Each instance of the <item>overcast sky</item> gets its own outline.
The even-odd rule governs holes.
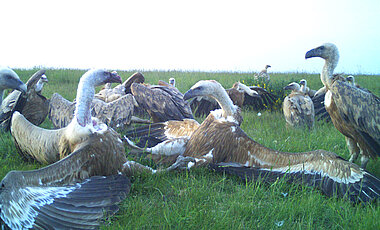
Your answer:
[[[323,0],[311,1],[307,0],[223,1],[192,0],[188,1],[172,0],[153,0],[113,1],[77,0],[53,1],[34,0],[20,1],[0,1],[0,23],[1,27],[0,46],[0,65],[27,68],[36,66],[66,68],[102,68],[128,70],[195,70],[218,71],[259,71],[267,64],[271,64],[273,72],[301,71],[312,72],[319,72],[324,64],[321,59],[304,59],[305,52],[326,42],[336,43],[340,51],[340,61],[335,72],[380,74],[380,0]]]

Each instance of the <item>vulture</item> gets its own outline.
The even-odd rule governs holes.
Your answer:
[[[12,69],[5,67],[0,67],[0,105],[1,103],[0,112],[0,125],[4,131],[10,130],[9,129],[9,119],[16,105],[16,96],[8,96],[5,101],[4,99],[3,101],[4,90],[7,89],[14,89],[19,90],[10,95],[18,95],[22,93],[26,93],[27,89],[27,85],[22,82],[16,72],[15,73]],[[20,92],[21,93],[16,93],[16,92]]]
[[[319,57],[324,59],[325,63],[320,76],[323,84],[326,88],[326,92],[324,100],[324,104],[326,109],[329,114],[334,125],[346,138],[348,146],[354,146],[349,148],[350,154],[354,156],[358,154],[354,152],[356,145],[360,150],[361,156],[361,167],[365,168],[370,158],[377,158],[380,154],[380,98],[370,92],[361,89],[339,78],[334,77],[333,73],[339,61],[339,54],[338,49],[333,43],[326,43],[316,48],[312,49],[305,54],[305,58]],[[351,160],[352,162],[355,157],[352,157]]]
[[[235,105],[238,105],[241,109],[244,105],[255,110],[261,110],[265,109],[269,106],[274,104],[276,100],[276,96],[270,93],[263,88],[256,86],[249,86],[249,87],[242,83],[236,82],[231,88],[226,90]],[[206,116],[212,111],[220,108],[217,102],[213,98],[205,96],[193,98],[190,103],[191,108],[196,116]]]
[[[255,73],[254,79],[257,80],[262,79],[266,81],[269,81],[270,79],[270,77],[268,73],[267,72],[268,68],[272,67],[270,65],[266,65],[265,67],[260,73],[256,74]]]
[[[317,91],[315,90],[313,90],[308,87],[307,86],[307,81],[305,79],[301,79],[299,83],[301,91],[302,92],[307,95],[311,98],[314,97]]]
[[[217,81],[199,81],[188,91],[184,95],[185,100],[195,97],[207,95],[217,100],[220,105],[221,109],[213,111],[208,116],[199,126],[191,128],[186,134],[171,131],[169,126],[159,132],[152,131],[156,137],[171,138],[171,142],[165,141],[146,149],[153,154],[172,155],[179,155],[173,166],[180,168],[187,168],[210,165],[215,171],[223,171],[237,175],[243,178],[256,178],[260,176],[269,181],[273,180],[284,175],[291,182],[306,184],[320,189],[329,196],[336,195],[340,197],[346,197],[353,201],[360,201],[367,202],[380,198],[380,180],[355,164],[348,162],[334,153],[323,150],[297,153],[282,152],[270,149],[258,143],[248,136],[240,127],[242,119],[239,108],[233,104],[223,87]],[[126,141],[133,149],[141,148],[125,136]],[[175,135],[178,141],[173,144]],[[176,131],[182,130],[177,126]]]
[[[302,91],[302,89],[298,83],[294,82],[286,86],[283,90],[292,90],[290,95],[286,96],[283,102],[283,111],[287,125],[294,127],[308,127],[310,130],[314,125],[314,106],[312,101],[310,97]]]
[[[183,94],[175,87],[169,84],[162,82],[158,85],[149,85],[138,83],[131,83],[131,91],[137,102],[140,107],[148,112],[153,122],[162,122],[170,120],[182,120],[188,118],[193,119],[192,111],[188,102],[183,99]]]
[[[74,119],[66,127],[55,130],[47,130],[36,126],[29,122],[22,114],[15,112],[12,117],[11,128],[11,133],[14,139],[17,148],[20,154],[28,159],[31,158],[42,163],[53,163],[72,152],[76,145],[80,143],[87,138],[90,133],[104,129],[105,125],[96,120],[91,117],[91,103],[94,97],[95,87],[108,82],[121,82],[120,76],[115,73],[111,73],[101,69],[88,70],[82,77],[78,85],[76,100],[77,102],[74,106]],[[87,125],[89,123],[92,125]]]
[[[137,73],[128,78],[122,85],[119,85],[112,89],[109,88],[112,83],[110,83],[96,95],[91,104],[91,111],[92,115],[104,123],[113,128],[123,129],[127,126],[129,126],[132,121],[147,123],[147,121],[136,118],[132,116],[136,107],[138,105],[134,97],[130,94],[125,93],[125,87],[131,84],[131,81],[139,81],[141,74]],[[70,102],[57,93],[54,93],[50,99],[48,116],[55,128],[62,128],[67,126],[71,121],[73,117],[76,104],[76,102]]]
[[[91,117],[90,105],[94,96],[95,86],[110,82],[121,82],[121,78],[115,73],[97,69],[86,72],[81,78],[78,86],[74,118],[67,128],[56,130],[45,130],[32,125],[18,112],[14,113],[11,129],[12,134],[21,149],[29,146],[25,145],[20,146],[20,140],[30,145],[25,153],[41,162],[46,162],[38,159],[56,159],[49,161],[50,165],[40,169],[29,171],[11,171],[1,180],[0,197],[0,218],[7,226],[13,229],[48,229],[59,228],[82,229],[95,229],[106,216],[115,213],[118,209],[117,204],[124,199],[129,192],[131,185],[127,177],[136,173],[146,172],[153,173],[158,172],[132,161],[127,161],[124,146],[118,134],[111,128],[99,123],[96,118]],[[70,145],[67,154],[62,154],[56,146],[61,144]],[[24,132],[14,130],[21,121],[23,125]],[[45,148],[43,152],[38,152],[41,148]]]
[[[11,117],[14,112],[18,111],[23,114],[26,119],[35,125],[40,125],[44,121],[48,114],[49,102],[47,98],[42,95],[42,91],[44,84],[48,82],[48,80],[45,74],[46,70],[40,70],[33,74],[29,79],[26,84],[27,88],[26,94],[23,94],[19,91],[14,91],[11,93],[4,99],[1,118],[3,117],[1,124],[5,130],[9,130],[10,126]]]

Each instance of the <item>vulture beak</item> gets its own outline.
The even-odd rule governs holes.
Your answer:
[[[199,96],[201,96],[200,91],[200,89],[198,88],[194,88],[196,89],[189,89],[184,95],[184,100],[186,100]]]
[[[20,79],[19,81],[19,85],[14,89],[21,91],[19,92],[26,93],[27,92],[27,88],[26,84],[24,84]]]
[[[322,56],[322,52],[323,50],[322,46],[320,47],[319,47],[309,50],[305,55],[305,59],[311,58],[314,57],[320,57]]]
[[[121,78],[117,73],[116,71],[112,71],[114,72],[110,72],[110,76],[107,79],[105,83],[120,83],[121,85],[122,81]]]
[[[292,86],[286,85],[288,86],[286,86],[282,89],[287,90],[292,90]]]

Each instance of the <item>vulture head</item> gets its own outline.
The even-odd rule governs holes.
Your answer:
[[[8,68],[4,67],[6,68],[0,68],[0,90],[8,89],[15,89],[20,91],[24,93],[26,93],[27,89],[27,86],[21,81],[19,77],[12,69]],[[1,95],[0,95],[1,98],[3,96]]]
[[[36,84],[35,87],[35,91],[38,93],[40,93],[42,90],[44,84],[47,83],[48,83],[48,79],[45,74],[43,74]]]
[[[299,85],[302,86],[307,87],[307,81],[305,79],[301,79],[303,80],[300,80]]]
[[[346,77],[346,81],[353,85],[355,85],[355,80],[354,76],[350,75]]]
[[[169,84],[171,84],[174,88],[175,86],[175,78],[170,78],[169,80]]]
[[[265,68],[266,69],[270,68],[271,66],[270,65],[266,65]]]
[[[339,58],[339,53],[338,49],[335,44],[329,43],[325,43],[325,44],[310,50],[305,54],[305,59],[311,58],[314,57],[318,57],[322,58],[326,60],[330,60],[333,59],[335,63],[336,62],[337,62]]]
[[[299,92],[301,88],[299,84],[295,82],[293,82],[284,87],[284,90],[292,90],[292,92]]]
[[[227,95],[226,91],[220,83],[214,80],[203,80],[199,81],[188,90],[184,95],[184,100],[187,100],[196,97],[211,97],[215,99],[218,99],[218,94],[220,94],[220,92],[224,92]]]

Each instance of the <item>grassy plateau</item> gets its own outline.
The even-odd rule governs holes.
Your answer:
[[[120,210],[112,217],[106,220],[101,229],[332,229],[380,229],[380,213],[379,202],[367,205],[351,203],[347,200],[327,197],[318,190],[304,186],[289,184],[281,179],[272,184],[259,181],[246,183],[235,177],[215,173],[205,168],[188,171],[165,173],[157,175],[141,175],[131,178],[132,184],[131,194],[120,205]],[[244,123],[240,126],[251,138],[270,148],[282,151],[297,152],[324,149],[334,152],[348,160],[349,154],[344,137],[331,123],[316,121],[315,126],[312,130],[287,128],[281,109],[260,111],[243,110]],[[213,79],[219,81],[225,88],[229,88],[238,80],[248,83],[253,82],[254,73],[221,72],[146,71],[142,71],[148,83],[155,84],[161,79],[167,81],[171,77],[175,78],[178,89],[184,93],[196,82],[203,79]],[[55,91],[70,101],[75,98],[78,80],[85,70],[60,69],[48,69],[46,75],[50,81],[44,88],[43,93],[48,99]],[[28,170],[44,167],[39,163],[25,163],[18,154],[9,133],[1,133],[0,138],[0,179],[12,170]],[[318,74],[296,73],[272,73],[270,86],[266,85],[267,89],[277,92],[290,82],[306,79],[310,88],[319,89],[322,85]],[[356,76],[356,82],[380,97],[380,76],[370,75]],[[380,179],[380,160],[370,160],[366,169]],[[24,82],[38,69],[15,69]],[[118,71],[124,81],[135,71]],[[52,128],[51,122],[47,119],[41,127]],[[151,161],[138,158],[139,161],[156,167]],[[200,122],[205,118],[196,118]],[[281,105],[282,98],[277,104]],[[282,97],[286,92],[281,92]]]

